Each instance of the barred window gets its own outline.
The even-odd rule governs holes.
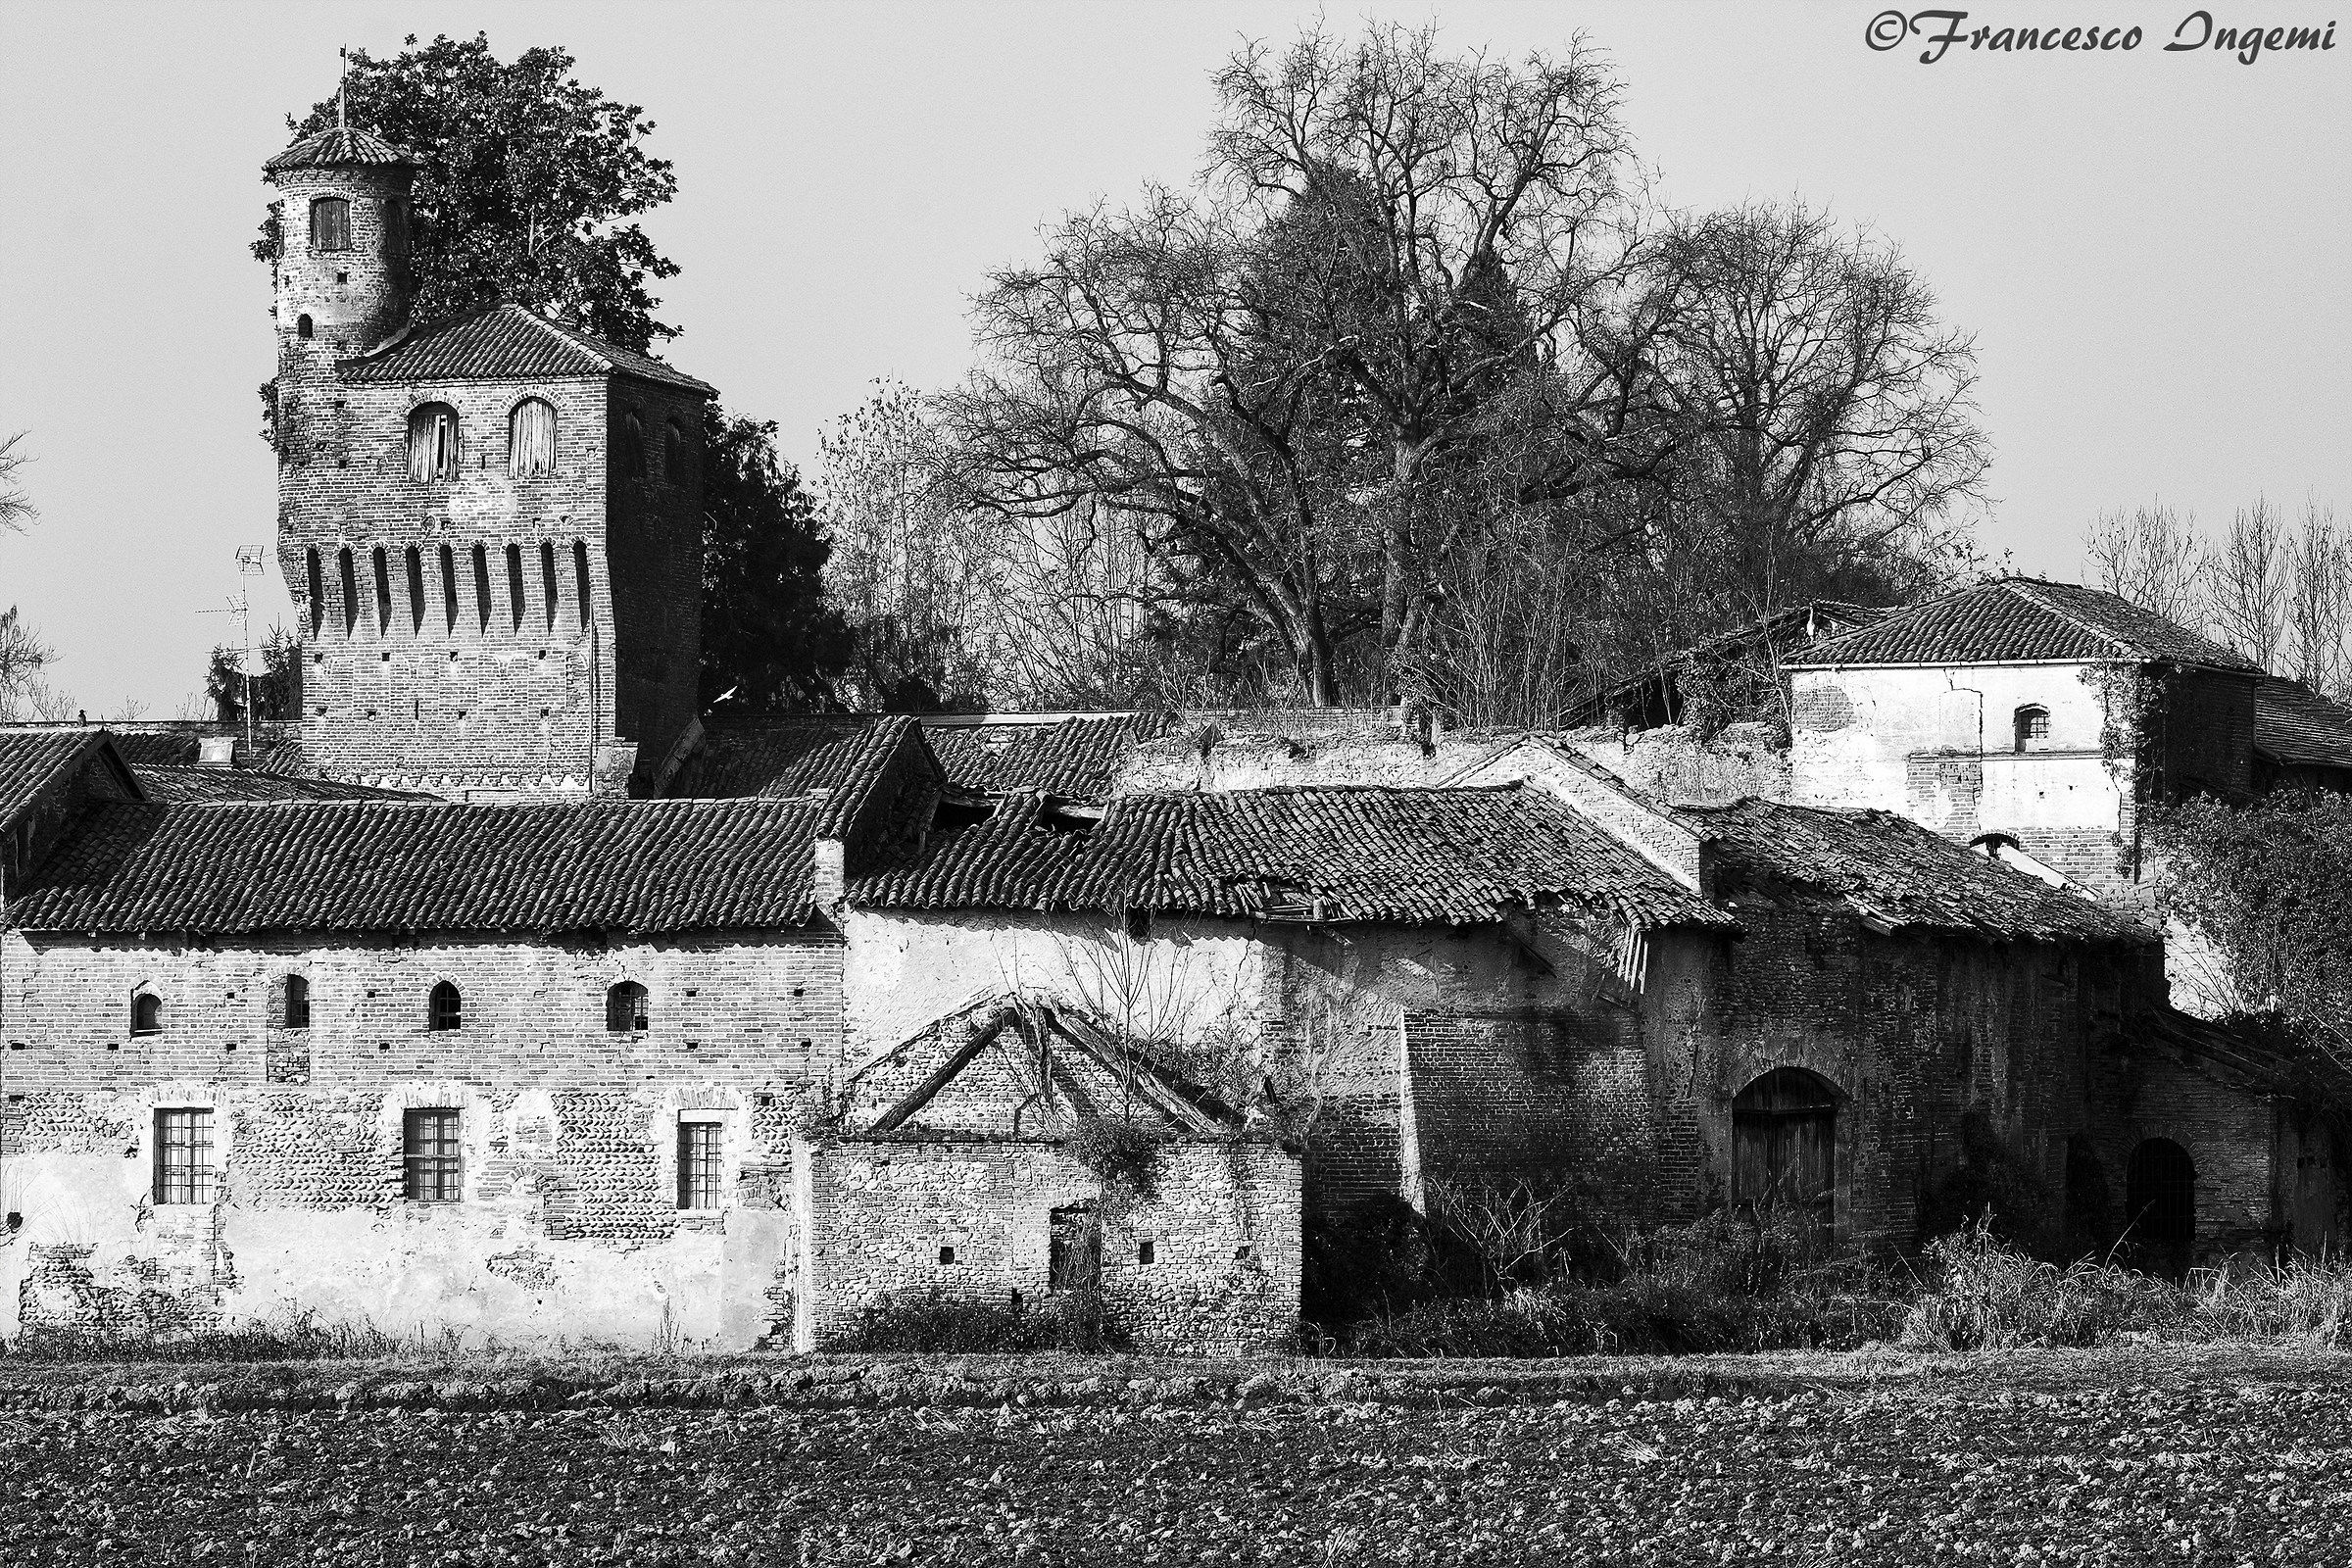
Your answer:
[[[461,1028],[463,1020],[461,996],[458,988],[451,982],[443,981],[432,987],[428,1003],[428,1029],[432,1031],[453,1031]]]
[[[314,199],[310,209],[310,225],[311,245],[314,250],[330,251],[351,249],[350,222],[350,202],[344,198],[330,196]]]
[[[649,994],[643,984],[625,980],[611,987],[608,992],[607,1028],[612,1032],[641,1032],[647,1030],[650,1022]]]
[[[713,1121],[679,1121],[678,1126],[678,1190],[677,1206],[683,1210],[709,1210],[720,1207],[720,1124]]]
[[[459,1138],[461,1113],[455,1108],[426,1108],[408,1110],[404,1116],[404,1192],[409,1200],[430,1202],[455,1202],[462,1197],[462,1152]]]
[[[2046,709],[2036,705],[2027,705],[2016,710],[2014,716],[2015,751],[2022,752],[2027,751],[2032,743],[2046,741],[2048,734],[2048,713]]]
[[[544,476],[554,472],[556,448],[556,412],[550,402],[530,397],[516,405],[511,416],[510,472],[516,477]]]
[[[200,1204],[214,1201],[216,1177],[212,1159],[212,1111],[208,1108],[159,1109],[155,1114],[154,1164],[154,1201],[159,1204]]]

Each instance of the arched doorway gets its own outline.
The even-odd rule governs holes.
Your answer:
[[[1823,1078],[1797,1067],[1780,1067],[1764,1074],[1742,1089],[1734,1100],[1733,1201],[1741,1206],[1791,1208],[1808,1211],[1816,1225],[1826,1232],[1835,1221],[1837,1093]]]
[[[2130,1158],[2127,1177],[2128,1238],[2162,1266],[2177,1272],[2186,1268],[2195,1238],[2196,1201],[2194,1162],[2182,1147],[2169,1139],[2151,1138],[2136,1145]]]

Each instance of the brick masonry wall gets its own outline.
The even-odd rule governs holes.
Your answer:
[[[27,940],[16,932],[0,940],[5,1115],[0,1121],[10,1195],[26,1223],[0,1255],[0,1316],[21,1308],[31,1322],[113,1320],[145,1298],[184,1314],[257,1317],[299,1304],[335,1318],[407,1329],[454,1327],[518,1341],[565,1335],[642,1343],[665,1328],[696,1341],[745,1347],[769,1330],[786,1225],[780,1169],[809,1086],[840,1072],[842,946],[818,936],[602,945],[460,940],[365,946],[286,940],[238,946]],[[211,1108],[218,1201],[158,1207],[150,1188],[156,1109]],[[464,1147],[462,1201],[419,1205],[402,1197],[402,1112],[420,1105],[459,1109]],[[716,1211],[678,1211],[676,1154],[680,1119],[722,1124],[722,1200]],[[605,988],[625,978],[649,987],[652,1027],[640,1034],[605,1030]],[[426,1029],[426,996],[443,978],[461,987],[466,1026],[442,1033]],[[310,979],[312,1026],[281,1026],[286,974]],[[129,1035],[129,998],[143,988],[163,998],[163,1030]],[[185,1277],[158,1298],[148,1277]]]
[[[1052,1210],[1104,1199],[1100,1180],[1049,1141],[850,1141],[800,1145],[796,1151],[796,1195],[801,1227],[796,1312],[798,1348],[823,1348],[844,1342],[866,1306],[898,1298],[937,1295],[978,1301],[1039,1303],[1048,1298]],[[1287,1345],[1297,1323],[1300,1265],[1299,1174],[1296,1158],[1265,1144],[1183,1141],[1164,1146],[1157,1157],[1157,1200],[1113,1193],[1102,1212],[1102,1289],[1107,1309],[1132,1331],[1140,1348],[1181,1353],[1263,1352]],[[1152,1261],[1140,1261],[1143,1242],[1152,1243]],[[942,1263],[941,1249],[953,1248],[954,1262]]]

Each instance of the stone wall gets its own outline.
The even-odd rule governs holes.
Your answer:
[[[1562,736],[1565,744],[1642,792],[1672,805],[1721,805],[1751,797],[1776,801],[1790,799],[1789,749],[1777,730],[1760,723],[1732,724],[1701,741],[1687,727],[1672,725],[1643,730],[1586,729]]]
[[[663,1333],[740,1348],[768,1332],[787,1221],[780,1173],[809,1087],[840,1073],[842,946],[819,935],[604,945],[477,940],[346,944],[292,939],[240,945],[27,939],[0,938],[0,1032],[6,1035],[0,1162],[22,1231],[0,1256],[0,1317],[23,1309],[30,1323],[118,1322],[132,1309],[166,1322],[259,1318],[293,1307],[408,1332],[454,1328],[510,1341],[605,1339],[641,1344]],[[402,1195],[402,1112],[428,1105],[460,1111],[462,1200],[413,1203]],[[157,1110],[210,1109],[214,1201],[159,1205],[152,1185]],[[678,1209],[675,1154],[681,1119],[721,1124],[722,1201],[714,1210]],[[648,1030],[608,1032],[605,988],[626,978],[652,992]],[[454,1032],[427,1029],[427,995],[443,979],[460,986],[465,1024]],[[295,973],[310,981],[311,1026],[284,1027],[284,980]],[[162,1030],[132,1036],[129,999],[143,990],[162,1000]]]
[[[1101,1288],[1106,1309],[1146,1349],[1201,1354],[1270,1351],[1286,1346],[1297,1325],[1300,1263],[1300,1181],[1297,1158],[1266,1143],[1186,1140],[1165,1145],[1155,1158],[1156,1199],[1104,1193],[1101,1181],[1052,1142],[1004,1139],[943,1141],[870,1138],[795,1146],[795,1195],[801,1232],[796,1274],[796,1348],[816,1350],[844,1343],[868,1305],[934,1295],[979,1302],[1045,1304],[1053,1210],[1094,1201],[1101,1216]]]

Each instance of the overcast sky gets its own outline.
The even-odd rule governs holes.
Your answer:
[[[1062,210],[1194,172],[1212,104],[1206,75],[1243,35],[1285,38],[1320,12],[1340,30],[1372,16],[1439,22],[1452,45],[1556,51],[1580,28],[1616,59],[1631,126],[1668,203],[1693,209],[1795,193],[1894,239],[1979,344],[1997,504],[1982,542],[2031,572],[2078,576],[2083,526],[2098,510],[2160,496],[2215,520],[2260,492],[2298,508],[2311,496],[2352,509],[2352,314],[2343,283],[2352,231],[2352,26],[2328,53],[2235,60],[2160,50],[2189,7],[2101,2],[2149,35],[2132,53],[1946,56],[1866,47],[1872,1],[1385,5],[164,4],[0,0],[0,432],[25,429],[40,521],[27,537],[0,536],[0,608],[14,602],[65,657],[54,674],[94,714],[181,712],[213,643],[231,635],[236,548],[270,542],[275,491],[254,389],[273,371],[268,271],[245,251],[269,197],[258,168],[285,143],[284,114],[332,90],[338,44],[395,53],[405,33],[486,31],[502,57],[542,42],[570,48],[584,79],[648,110],[681,191],[647,226],[684,272],[666,285],[662,317],[684,327],[666,357],[719,386],[730,410],[778,420],[788,453],[812,459],[818,430],[886,374],[927,387],[955,378],[967,361],[965,306],[989,268],[1031,253],[1039,225]],[[2049,4],[1974,6],[1970,26],[2048,21]],[[274,577],[255,597],[262,620],[288,613]]]

